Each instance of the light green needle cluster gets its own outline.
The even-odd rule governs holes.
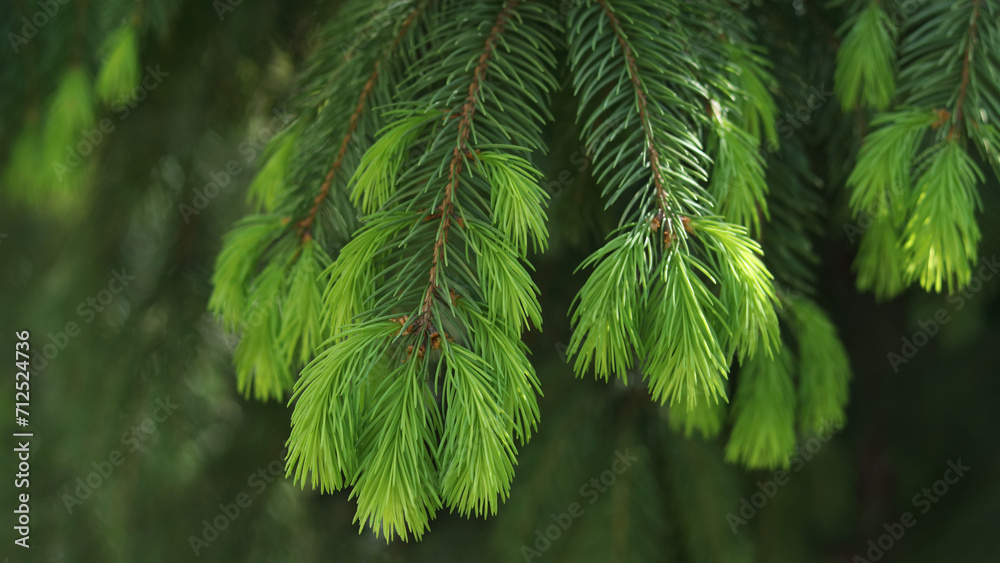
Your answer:
[[[637,363],[655,400],[681,406],[689,412],[726,400],[725,382],[734,353],[742,362],[762,349],[768,355],[779,345],[779,329],[772,278],[762,260],[760,246],[749,237],[747,227],[760,231],[760,215],[767,219],[766,185],[760,143],[766,139],[776,140],[774,124],[776,109],[765,84],[772,82],[757,51],[740,35],[702,46],[697,60],[683,45],[664,39],[633,43],[630,38],[653,24],[685,36],[699,33],[698,19],[719,16],[723,6],[669,2],[661,9],[650,2],[585,2],[570,16],[571,58],[575,88],[583,95],[580,112],[595,112],[583,124],[583,138],[594,154],[595,176],[612,203],[619,198],[630,198],[620,231],[582,265],[595,267],[573,304],[574,331],[567,351],[575,357],[575,371],[582,376],[592,365],[598,378],[622,378]],[[605,75],[609,94],[589,87],[594,77]],[[732,79],[721,83],[703,79],[707,68]],[[750,101],[741,84],[765,99]],[[708,149],[698,131],[710,134]],[[587,40],[572,41],[587,29]]]
[[[728,337],[724,348],[728,358],[735,352],[740,362],[755,355],[759,346],[768,357],[780,344],[777,314],[775,308],[778,304],[772,281],[773,277],[762,262],[762,250],[758,243],[748,237],[745,229],[736,225],[709,218],[698,220],[695,227],[707,251],[714,268],[727,283],[722,282],[719,296],[722,309],[728,313],[726,326]]]
[[[549,195],[540,187],[540,175],[529,161],[518,155],[485,150],[478,155],[476,164],[483,166],[491,186],[491,204],[495,212],[493,216],[493,223],[506,237],[513,241],[522,258],[527,256],[529,249],[529,238],[531,250],[536,253],[545,252],[549,233],[545,225],[547,218],[543,207]]]
[[[418,539],[429,527],[429,522],[442,503],[440,481],[433,451],[437,444],[442,424],[435,398],[425,382],[425,367],[418,362],[404,362],[390,371],[374,390],[371,403],[364,413],[358,444],[361,470],[354,481],[350,498],[356,498],[358,506],[355,519],[389,540],[397,534],[405,538],[407,528]],[[298,445],[295,441],[289,441],[294,450]]]
[[[606,380],[613,375],[627,382],[626,375],[634,364],[633,351],[639,348],[639,326],[641,313],[646,306],[642,297],[647,290],[649,273],[646,241],[636,233],[623,233],[610,241],[586,260],[580,267],[596,266],[575,299],[572,320],[574,327],[567,353],[575,358],[574,367],[577,374],[587,373],[593,365],[596,376]]]
[[[933,112],[917,110],[880,113],[872,122],[873,132],[867,136],[858,156],[857,162],[846,183],[851,189],[850,205],[856,214],[863,212],[871,214],[887,213],[895,219],[905,212],[909,201],[911,188],[911,176],[914,166],[913,161],[924,135],[938,118]]]
[[[782,348],[772,357],[756,356],[742,366],[732,412],[733,424],[732,431],[725,450],[726,461],[757,469],[768,469],[786,465],[796,445],[795,422],[795,391],[792,379],[793,362],[791,354]]]
[[[352,482],[357,474],[360,457],[356,447],[362,425],[363,408],[372,401],[373,393],[391,370],[386,362],[381,359],[383,342],[398,332],[398,325],[388,321],[379,321],[355,327],[319,353],[303,370],[293,397],[297,407],[292,411],[292,428],[289,444],[299,444],[289,452],[289,475],[295,482],[303,485],[307,482],[313,487],[325,491],[337,490]]]
[[[446,430],[441,438],[439,458],[447,460],[441,470],[441,487],[445,497],[453,500],[459,513],[466,517],[470,514],[496,514],[498,490],[505,499],[513,478],[516,452],[510,426],[498,412],[505,412],[501,407],[500,387],[493,380],[495,372],[484,357],[459,345],[451,345],[445,350],[446,364],[444,378],[445,398],[449,406],[446,416]]]
[[[903,232],[903,249],[906,259],[905,277],[910,282],[918,280],[924,289],[940,292],[944,286],[950,293],[966,285],[970,281],[980,235],[975,213],[982,204],[975,186],[984,179],[982,172],[958,143],[946,141],[942,147],[931,149],[936,151],[930,158],[926,169],[917,181],[914,196],[913,210]]]
[[[294,366],[303,365],[311,358],[316,348],[327,336],[322,321],[321,273],[331,260],[315,240],[308,241],[287,261],[271,261],[249,282],[237,282],[239,274],[249,280],[270,239],[270,245],[287,246],[293,241],[279,239],[283,233],[282,225],[273,221],[257,224],[249,223],[241,229],[234,230],[218,261],[216,288],[208,306],[220,315],[232,331],[242,336],[234,353],[239,391],[261,400],[280,399],[292,388]]]
[[[881,3],[871,2],[862,10],[842,46],[838,60],[838,76],[852,76],[865,69],[886,71],[878,95],[867,95],[867,107],[885,111],[895,99],[893,110],[874,115],[847,184],[852,190],[850,202],[856,218],[868,220],[854,266],[859,289],[874,290],[877,299],[891,298],[915,282],[927,291],[958,291],[971,280],[971,272],[976,261],[980,232],[975,215],[981,206],[977,185],[986,179],[969,151],[975,145],[984,161],[1000,172],[995,123],[1000,117],[1000,99],[989,85],[995,83],[1000,57],[1000,6],[985,1],[956,5],[932,2],[920,4],[905,20],[899,49],[898,74],[889,36],[894,34],[886,21]],[[837,92],[846,109],[853,109],[859,95],[859,82],[856,76],[839,83]],[[898,93],[893,98],[890,80],[898,78]],[[873,50],[860,50],[864,37]]]
[[[233,331],[237,330],[241,322],[245,319],[252,304],[251,297],[251,283],[256,275],[257,262],[264,251],[280,234],[282,225],[280,218],[272,216],[251,216],[240,221],[223,239],[223,247],[216,261],[212,280],[214,288],[208,304],[209,309],[218,314],[227,328]]]
[[[329,264],[329,258],[322,249],[318,248],[315,239],[303,244],[298,257],[289,269],[287,296],[282,304],[282,325],[277,339],[285,345],[286,353],[283,363],[291,365],[303,365],[310,360],[315,350],[322,341],[325,333],[321,320],[322,301],[321,288],[317,281],[320,277],[320,272]]]
[[[358,166],[349,182],[352,202],[365,213],[373,213],[383,205],[394,192],[400,169],[408,149],[416,140],[425,126],[440,115],[440,111],[431,111],[408,116],[393,122],[380,131],[377,139],[361,158]]]
[[[702,276],[709,277],[708,269],[694,257],[679,250],[669,252],[656,272],[649,298],[649,307],[643,319],[641,334],[641,350],[644,356],[643,373],[649,379],[651,396],[656,400],[673,405],[683,403],[689,409],[695,406],[700,398],[712,402],[727,401],[724,384],[728,369],[727,357],[723,353],[721,337],[712,325],[719,324],[725,312],[717,297],[710,291]]]
[[[798,418],[802,431],[807,434],[819,433],[832,427],[842,425],[845,420],[844,410],[848,400],[848,383],[852,376],[847,354],[836,333],[836,329],[824,311],[812,301],[805,299],[797,299],[788,308],[788,313],[798,344],[799,385],[798,390]]]
[[[447,45],[447,55],[410,58],[413,51],[405,51],[393,100],[377,110],[385,122],[359,157],[345,187],[351,201],[364,215],[362,225],[323,274],[322,325],[331,335],[296,384],[287,468],[297,481],[331,491],[350,486],[359,506],[355,521],[389,540],[422,537],[438,510],[448,508],[464,516],[493,515],[509,495],[519,443],[524,445],[538,425],[540,386],[520,335],[543,322],[536,287],[529,273],[528,252],[545,250],[548,237],[540,172],[527,156],[544,148],[539,123],[549,118],[546,101],[556,86],[552,9],[540,4],[509,1],[469,5],[459,2],[418,2],[399,24],[401,44]],[[306,330],[299,342],[303,349],[312,332]]]
[[[288,178],[296,148],[296,141],[300,130],[293,128],[284,131],[275,137],[267,146],[264,157],[266,159],[247,189],[246,201],[256,211],[260,212],[273,213],[284,199],[289,182]]]
[[[749,132],[722,118],[717,118],[714,130],[717,136],[718,145],[710,187],[710,192],[718,203],[717,210],[726,220],[739,225],[746,225],[755,236],[759,236],[761,229],[761,215],[766,220],[770,218],[766,199],[768,189],[766,184],[764,160],[759,148],[760,139]],[[756,117],[758,112],[750,113]]]
[[[538,290],[526,269],[519,264],[517,252],[511,247],[510,238],[504,238],[501,233],[477,222],[470,221],[468,232],[468,251],[476,257],[477,275],[487,302],[493,304],[490,310],[491,321],[498,324],[509,324],[515,333],[519,334],[528,328],[529,321],[536,327],[542,327],[541,310],[537,300]]]
[[[241,323],[242,333],[234,353],[237,381],[237,389],[247,397],[252,396],[258,400],[280,399],[291,388],[293,381],[291,366],[286,361],[283,343],[279,338],[282,330],[282,316],[279,308],[284,276],[283,268],[278,263],[270,263],[257,278],[247,300],[251,311]]]
[[[324,274],[330,281],[323,294],[324,326],[330,327],[334,334],[350,325],[356,316],[362,311],[366,301],[376,285],[376,266],[383,258],[384,252],[390,240],[409,224],[410,217],[400,213],[393,214],[385,213],[358,231],[352,240],[342,248],[337,258]]]
[[[107,104],[122,103],[131,99],[133,95],[135,87],[139,85],[139,52],[137,30],[130,23],[121,26],[108,37],[105,44],[105,49],[107,56],[103,63],[96,82],[96,91],[101,100]]]
[[[834,87],[844,111],[852,111],[856,108],[863,107],[879,110],[886,109],[890,104],[896,88],[895,69],[897,29],[880,1],[872,0],[841,28],[840,33],[849,28],[837,54],[837,65],[834,76]]]

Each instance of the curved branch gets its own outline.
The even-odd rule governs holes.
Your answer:
[[[970,66],[975,44],[977,39],[977,21],[979,16],[981,5],[981,0],[973,0],[972,4],[973,8],[969,30],[969,35],[964,53],[962,74],[962,78],[954,113],[954,120],[948,134],[949,139],[953,138],[958,132],[958,128],[961,126],[963,114],[963,105],[967,93],[970,80]]]
[[[362,90],[350,119],[348,127],[334,161],[325,177],[320,189],[307,216],[295,225],[301,233],[301,244],[311,241],[311,229],[323,201],[328,197],[333,178],[339,170],[361,115],[380,75],[380,68],[382,63],[395,49],[409,30],[417,15],[423,12],[432,0],[427,0],[412,11],[403,22],[394,40],[380,60],[375,63],[373,71]]]
[[[635,91],[640,121],[642,124],[646,140],[647,153],[652,170],[654,186],[656,190],[657,200],[661,211],[667,219],[669,228],[670,217],[666,191],[659,163],[660,156],[654,142],[652,127],[648,114],[646,98],[646,94],[639,79],[638,67],[633,53],[621,29],[619,20],[610,8],[606,0],[597,0],[598,4],[602,7],[624,55],[632,86]]]
[[[497,42],[507,23],[513,10],[520,4],[520,0],[510,0],[500,12],[487,38],[473,73],[473,79],[469,86],[467,97],[458,114],[451,117],[459,119],[457,141],[452,153],[448,181],[440,208],[441,220],[433,249],[433,254],[429,277],[429,282],[421,307],[419,323],[424,327],[428,323],[435,291],[439,286],[437,282],[440,266],[440,260],[446,243],[451,222],[451,215],[453,208],[453,194],[457,186],[468,153],[467,144],[481,86]]]

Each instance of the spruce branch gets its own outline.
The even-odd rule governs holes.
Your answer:
[[[996,18],[980,16],[986,9],[996,15],[996,8],[977,0],[956,6],[931,3],[921,7],[908,23],[900,49],[899,84],[903,106],[894,112],[876,117],[874,123],[883,126],[867,138],[856,167],[847,183],[855,189],[851,201],[855,211],[875,213],[875,228],[865,235],[856,263],[859,288],[875,288],[878,298],[891,296],[917,280],[925,290],[954,291],[969,281],[980,235],[974,212],[981,206],[976,185],[986,178],[966,152],[970,140],[992,164],[995,132],[988,126],[1000,107],[988,89],[978,87],[995,75],[996,54],[975,46],[996,36]],[[910,171],[915,168],[919,173],[916,190],[911,191]]]
[[[699,273],[713,281],[707,267],[690,254],[675,248],[668,252],[654,278],[649,299],[649,309],[643,320],[641,331],[641,350],[644,356],[643,371],[650,383],[650,391],[654,399],[674,405],[683,401],[687,409],[695,408],[699,399],[715,402],[726,399],[724,382],[727,377],[728,363],[720,342],[721,338],[716,329],[724,312],[722,305],[703,280]]]
[[[802,431],[806,433],[817,433],[844,422],[845,417],[844,409],[848,400],[848,384],[852,376],[847,354],[836,333],[836,329],[823,310],[808,298],[793,301],[788,310],[798,344],[799,387],[798,392],[798,418]]]
[[[424,361],[415,359],[398,364],[374,389],[370,408],[366,410],[358,443],[361,470],[354,482],[350,498],[357,498],[358,507],[355,522],[372,527],[377,537],[380,533],[389,541],[398,536],[406,541],[411,533],[418,541],[428,527],[437,509],[441,507],[437,472],[433,454],[441,428],[440,414],[434,398],[425,382]]]
[[[896,88],[894,63],[896,58],[895,47],[897,29],[879,0],[871,0],[838,30],[839,34],[850,28],[837,52],[837,63],[834,79],[835,90],[845,112],[851,112],[858,108],[864,107],[880,110],[886,109],[890,104]]]
[[[962,61],[961,82],[959,86],[952,123],[948,136],[949,140],[955,136],[961,134],[961,129],[964,125],[963,116],[964,103],[968,93],[971,76],[970,69],[977,40],[977,25],[981,9],[982,0],[972,0],[968,28]]]
[[[611,202],[642,181],[646,190],[637,190],[622,219],[623,226],[607,245],[582,264],[597,266],[573,304],[574,331],[568,352],[576,356],[575,371],[581,375],[593,363],[597,376],[605,379],[612,373],[623,379],[637,352],[653,397],[662,402],[684,402],[687,409],[696,408],[700,396],[711,401],[725,400],[724,383],[731,354],[738,349],[742,357],[755,353],[759,334],[764,335],[765,349],[770,350],[777,339],[776,301],[768,274],[745,230],[732,230],[710,219],[711,198],[703,185],[708,158],[696,133],[710,121],[698,108],[712,105],[709,92],[716,87],[700,83],[696,64],[684,47],[670,41],[641,41],[646,51],[639,51],[627,38],[644,33],[652,20],[671,30],[676,25],[646,3],[597,1],[580,5],[571,15],[570,54],[576,90],[584,93],[580,108],[595,111],[584,123],[584,140],[594,149],[597,178]],[[760,142],[742,130],[729,136],[735,127],[721,130],[726,150],[743,152],[718,157],[716,175],[727,190],[739,175],[735,167],[756,161],[749,216],[763,200],[763,166],[754,146]],[[633,120],[642,134],[629,132],[617,153],[598,137],[622,122],[626,129]],[[697,236],[702,225],[709,261],[698,259],[688,237]],[[642,78],[665,70],[649,66],[653,60],[666,65],[667,83]],[[727,310],[705,283],[719,287],[731,308]],[[673,3],[665,14],[698,17]],[[574,34],[583,29],[597,30],[596,37],[577,41]],[[735,195],[725,194],[727,205],[741,205]],[[593,81],[608,85],[603,92],[588,86]],[[719,54],[731,52],[720,44],[713,47]],[[722,110],[713,113],[723,119]],[[746,307],[740,298],[750,299]]]
[[[357,520],[391,537],[420,537],[437,509],[446,505],[466,516],[492,514],[508,495],[515,459],[514,439],[525,442],[537,423],[539,385],[519,337],[528,324],[542,324],[536,289],[524,266],[529,238],[544,249],[546,235],[540,174],[523,154],[543,148],[538,121],[548,117],[545,101],[556,85],[551,75],[555,62],[544,6],[512,0],[498,5],[478,5],[471,13],[458,3],[442,3],[428,9],[427,22],[409,48],[439,54],[413,61],[398,83],[397,101],[380,107],[380,117],[389,121],[364,153],[348,183],[352,200],[366,212],[365,223],[326,272],[332,282],[323,296],[334,337],[326,343],[335,350],[356,338],[357,331],[386,322],[395,328],[390,338],[373,339],[370,350],[379,374],[373,391],[374,403],[365,403],[355,444],[360,464],[351,495],[358,498]],[[295,433],[298,472],[320,454],[304,434]],[[322,431],[310,413],[300,423],[306,431]],[[471,32],[461,18],[471,18],[484,33]],[[517,89],[515,94],[494,83],[494,75]],[[315,393],[333,393],[314,376]],[[339,369],[336,365],[314,363],[312,370]],[[367,369],[361,364],[345,364],[342,369]]]
[[[795,427],[796,398],[792,380],[793,358],[787,350],[779,349],[773,358],[769,358],[759,355],[744,364],[741,370],[732,413],[734,421],[731,435],[725,449],[726,462],[737,462],[749,468],[771,469],[787,465],[796,442]]]
[[[319,191],[313,202],[306,217],[296,224],[304,241],[310,230],[322,203],[328,196],[333,178],[342,166],[343,160],[356,129],[360,118],[365,110],[368,99],[372,94],[375,85],[381,75],[381,68],[385,61],[392,55],[409,31],[413,23],[426,9],[432,0],[424,0],[413,7],[407,16],[402,22],[396,35],[379,60],[375,61],[372,71],[360,93],[353,111],[350,116],[346,132],[343,136],[337,154],[324,178]]]
[[[461,175],[466,161],[467,145],[477,107],[481,103],[479,97],[483,82],[499,38],[520,1],[512,0],[504,5],[488,35],[473,72],[465,102],[457,114],[448,117],[459,119],[457,137],[448,168],[448,177],[440,207],[441,219],[434,245],[428,284],[420,311],[421,318],[418,322],[425,326],[430,320],[432,306],[435,293],[438,288],[438,277],[440,265],[445,259],[443,255],[452,219],[454,191],[458,188],[458,180]]]
[[[671,211],[662,173],[659,151],[654,140],[653,125],[649,117],[646,91],[641,82],[639,72],[635,58],[619,21],[606,0],[596,0],[603,10],[611,28],[613,34],[621,49],[629,79],[635,96],[639,123],[643,130],[645,155],[648,159],[658,208],[667,217],[668,229],[673,218]]]
[[[379,75],[379,61],[365,85],[350,118],[347,130],[342,140],[335,159],[331,165],[312,204],[305,218],[294,224],[299,231],[304,244],[311,236],[311,229],[321,205],[328,196],[333,179],[340,167],[358,122],[359,117],[365,108],[365,103],[372,90]]]

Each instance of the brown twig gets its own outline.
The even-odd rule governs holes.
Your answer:
[[[336,157],[331,167],[325,177],[319,193],[315,198],[312,206],[307,216],[295,225],[301,231],[302,243],[308,242],[306,237],[310,236],[310,231],[322,203],[328,196],[333,179],[341,165],[361,114],[364,110],[367,99],[370,94],[379,75],[380,61],[375,63],[375,68],[365,85],[350,119],[347,131],[342,141]]]
[[[436,289],[441,259],[451,223],[453,207],[453,195],[458,183],[467,155],[467,144],[476,107],[479,92],[492,55],[500,35],[503,31],[512,11],[520,4],[520,0],[510,0],[504,7],[499,14],[485,42],[483,50],[477,62],[465,101],[459,112],[449,117],[459,119],[457,139],[453,152],[449,170],[449,175],[440,209],[441,220],[434,246],[428,286],[422,303],[420,324],[425,327],[429,321],[430,313]]]
[[[647,145],[647,152],[652,170],[654,186],[656,190],[657,200],[661,211],[667,219],[668,227],[670,223],[669,206],[667,202],[667,194],[661,172],[659,162],[660,157],[654,143],[652,126],[649,120],[647,107],[646,94],[640,82],[636,60],[621,30],[619,20],[612,11],[605,0],[597,0],[603,8],[625,57],[632,85],[636,94],[640,122],[642,123]]]
[[[980,12],[981,0],[973,0],[973,11],[971,17],[968,42],[965,49],[964,56],[962,74],[962,79],[954,113],[954,120],[948,134],[948,139],[951,140],[955,135],[959,134],[959,128],[962,122],[963,106],[967,92],[970,79],[970,66],[975,44],[977,37],[977,20]]]
[[[361,115],[380,75],[381,60],[375,63],[373,71],[362,90],[350,119],[349,124],[335,159],[324,179],[319,193],[314,199],[313,204],[307,216],[295,225],[301,234],[301,241],[304,245],[311,237],[310,232],[322,203],[328,196],[333,179],[340,168],[359,121]],[[386,53],[386,56],[393,51],[408,31],[417,15],[430,3],[428,1],[411,12],[401,26],[392,44]]]

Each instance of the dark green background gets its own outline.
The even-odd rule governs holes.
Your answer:
[[[267,122],[293,91],[296,71],[308,54],[308,35],[334,11],[335,3],[246,1],[219,17],[211,2],[180,2],[159,31],[143,37],[141,61],[169,73],[129,114],[100,110],[115,126],[89,158],[98,166],[93,186],[69,204],[49,200],[32,205],[10,199],[7,185],[0,192],[0,346],[0,375],[0,426],[13,433],[14,332],[29,329],[34,350],[56,339],[66,345],[31,380],[31,550],[14,547],[14,438],[4,438],[0,464],[0,555],[12,562],[345,561],[522,561],[521,548],[576,501],[585,511],[537,561],[849,561],[907,510],[917,519],[882,561],[993,561],[1000,508],[997,353],[1000,348],[1000,275],[961,301],[914,290],[885,305],[855,292],[850,267],[856,248],[845,235],[841,161],[852,132],[836,103],[823,103],[795,133],[809,143],[814,171],[828,180],[826,236],[816,241],[822,258],[819,299],[837,323],[854,368],[847,426],[796,471],[748,524],[733,534],[725,518],[772,476],[722,464],[722,441],[686,440],[667,431],[667,410],[651,403],[643,387],[576,379],[559,355],[569,336],[568,305],[584,277],[570,274],[615,221],[602,211],[592,181],[573,155],[580,147],[567,109],[550,129],[551,155],[541,162],[551,181],[563,178],[551,204],[552,249],[533,260],[545,315],[545,331],[526,335],[543,388],[541,432],[522,450],[510,500],[489,520],[467,520],[441,512],[422,542],[389,544],[352,524],[354,505],[346,492],[324,496],[253,476],[281,458],[291,410],[281,404],[246,401],[235,392],[230,340],[206,311],[212,267],[222,236],[245,211],[244,192],[259,156],[260,143],[268,139]],[[67,60],[78,55],[95,69],[98,41],[111,27],[92,16],[84,45],[71,44],[72,23],[89,9],[72,0],[17,54],[0,44],[0,168],[27,116],[50,94]],[[886,358],[942,308],[951,320],[896,374]],[[188,540],[245,492],[251,502],[196,559]],[[925,515],[912,505],[912,497],[944,475],[949,459],[972,467]],[[591,505],[579,489],[614,465],[615,452],[628,449],[640,459]],[[188,223],[180,209],[235,159],[244,169]],[[812,6],[801,22],[800,41],[822,43],[843,15]],[[996,179],[983,188],[983,256],[998,256]],[[118,450],[122,461],[81,504],[67,508],[65,497]],[[135,277],[103,311],[92,316],[79,306],[108,287],[117,270]],[[22,28],[21,17],[38,9],[34,3],[19,1],[0,6],[3,37]],[[153,427],[150,421],[158,400],[176,403],[177,410]],[[77,337],[59,337],[70,321],[81,327]],[[819,61],[816,85],[831,67]]]

